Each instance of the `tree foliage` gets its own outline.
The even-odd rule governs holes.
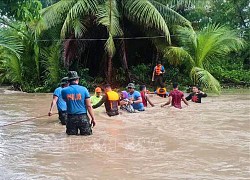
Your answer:
[[[213,24],[209,24],[199,32],[197,34],[185,28],[180,28],[177,32],[181,47],[171,47],[167,48],[165,56],[172,60],[171,62],[177,61],[181,63],[185,63],[190,69],[190,75],[193,80],[194,84],[202,84],[205,88],[210,89],[215,92],[219,93],[221,88],[220,84],[216,78],[210,73],[214,65],[217,64],[231,52],[240,50],[243,47],[244,43],[238,36],[237,31],[228,29],[226,26],[215,25]]]

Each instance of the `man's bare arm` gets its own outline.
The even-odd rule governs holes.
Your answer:
[[[50,109],[48,115],[51,116],[52,114],[52,110],[56,104],[58,100],[58,97],[54,95],[53,98],[52,102],[51,103]]]
[[[91,116],[91,124],[93,124],[93,128],[94,127],[96,123],[95,124],[95,119],[93,109],[91,105],[91,103],[90,98],[86,98],[88,99],[85,99],[86,107],[90,116]]]
[[[171,104],[172,100],[172,96],[169,96],[169,98],[168,102],[160,106],[163,107],[167,105]]]
[[[154,106],[154,104],[153,104],[148,96],[149,95],[146,95],[146,99],[153,108]]]
[[[189,106],[188,101],[184,98],[186,97],[182,97],[183,102],[188,106]]]

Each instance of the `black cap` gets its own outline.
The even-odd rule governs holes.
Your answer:
[[[65,77],[61,79],[60,85],[64,85],[68,83],[68,77]]]
[[[77,73],[76,71],[69,71],[67,75],[68,76],[68,80],[72,80],[79,79],[80,78]]]

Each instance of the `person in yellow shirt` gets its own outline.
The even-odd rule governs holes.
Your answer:
[[[102,91],[100,87],[97,87],[95,90],[95,95],[91,96],[90,98],[92,106],[97,104],[102,98]]]

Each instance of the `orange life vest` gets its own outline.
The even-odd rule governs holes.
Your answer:
[[[107,97],[107,102],[105,102],[105,107],[107,112],[112,111],[118,111],[119,100],[119,96],[118,93],[117,93],[114,91],[110,91],[106,93]]]
[[[157,92],[158,95],[166,95],[167,90],[165,89],[167,88],[158,88],[156,92]]]
[[[161,75],[162,66],[156,66],[155,69],[155,74],[157,75]]]

